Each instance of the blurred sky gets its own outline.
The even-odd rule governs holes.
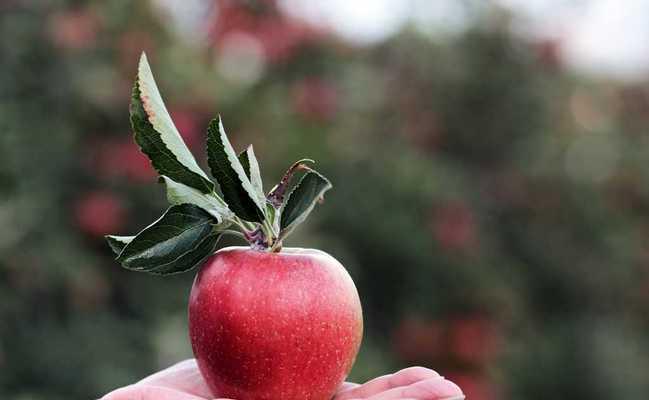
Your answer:
[[[302,0],[280,0],[283,9],[288,13],[316,24],[326,25],[351,41],[361,44],[368,44],[383,40],[396,32],[406,24],[410,24],[433,35],[446,35],[460,32],[488,5],[496,5],[511,11],[514,16],[511,29],[517,34],[528,36],[532,38],[558,40],[563,58],[568,66],[583,73],[626,80],[645,79],[649,71],[649,0],[493,0],[489,1],[467,0],[338,0],[317,1]],[[173,17],[181,31],[189,35],[196,35],[197,20],[210,9],[211,0],[188,0],[181,2],[170,0],[156,0]]]

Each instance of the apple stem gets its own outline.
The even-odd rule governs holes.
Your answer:
[[[277,240],[273,245],[270,250],[270,251],[274,253],[278,253],[281,252],[282,248],[282,242],[281,240]]]

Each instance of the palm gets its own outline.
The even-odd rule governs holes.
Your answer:
[[[334,400],[439,400],[463,399],[462,391],[454,384],[446,380],[433,371],[422,367],[412,367],[400,371],[394,374],[383,376],[372,380],[362,385],[350,383],[344,383],[335,395]],[[105,396],[102,400],[204,400],[213,398],[198,369],[195,360],[186,360],[171,367],[148,377],[137,383],[117,390]]]

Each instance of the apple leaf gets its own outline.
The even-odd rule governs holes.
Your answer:
[[[242,166],[245,172],[247,177],[250,179],[250,163],[249,161],[247,149],[238,154],[238,159]]]
[[[219,116],[218,118],[211,121],[208,127],[207,149],[208,153],[208,164],[221,189],[225,201],[230,209],[239,217],[245,220],[255,222],[262,222],[264,218],[264,204],[259,197],[228,139]],[[247,160],[252,161],[249,154]],[[252,173],[252,167],[249,163],[250,168]]]
[[[325,192],[333,187],[329,180],[314,170],[309,168],[308,172],[304,175],[288,196],[282,210],[280,221],[280,240],[285,237],[298,225],[305,220],[314,207],[317,202],[322,199]]]
[[[131,121],[135,140],[142,150],[150,159],[153,166],[161,175],[165,175],[176,181],[196,189],[204,193],[211,193],[214,189],[214,184],[201,169],[182,139],[171,118],[165,106],[154,79],[145,54],[143,53],[140,60],[137,79],[133,89],[130,109]]]
[[[239,154],[238,158],[243,168],[253,187],[258,198],[258,203],[265,204],[265,197],[259,164],[254,152],[253,146],[249,145],[244,151]]]
[[[116,259],[125,268],[132,270],[162,275],[184,272],[193,268],[199,264],[212,253],[221,234],[215,227],[218,222],[214,216],[195,204],[181,204],[170,207],[161,218],[143,230],[124,247]]]
[[[105,238],[108,244],[112,250],[115,254],[115,255],[119,255],[125,246],[132,241],[135,236],[126,236],[106,235]]]
[[[219,223],[231,219],[232,213],[223,202],[222,200],[217,198],[213,193],[205,194],[189,186],[176,182],[172,179],[164,175],[160,178],[166,184],[168,202],[172,205],[177,205],[187,203],[194,204],[202,208],[216,218]]]

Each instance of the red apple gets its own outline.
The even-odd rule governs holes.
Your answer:
[[[350,371],[361,343],[363,327],[361,304],[354,283],[343,266],[332,257],[318,250],[283,248],[284,241],[308,216],[332,186],[329,180],[310,166],[314,161],[305,158],[294,162],[275,186],[268,192],[264,190],[258,165],[252,145],[238,155],[228,139],[220,117],[212,120],[208,126],[208,164],[217,182],[212,182],[199,168],[179,137],[174,138],[168,152],[161,152],[157,143],[169,135],[152,116],[170,119],[161,101],[150,107],[159,95],[144,53],[140,60],[130,108],[135,140],[168,186],[168,198],[172,204],[158,220],[133,237],[107,235],[106,239],[122,266],[130,270],[162,275],[188,271],[205,261],[194,282],[189,301],[189,332],[194,354],[205,381],[216,397],[243,400],[329,400]],[[250,248],[236,247],[223,249],[215,253],[217,234],[236,232],[250,243]],[[292,185],[296,173],[302,176]],[[223,198],[215,191],[219,187]]]
[[[331,256],[321,251],[308,249],[284,248],[278,253],[254,250],[242,247],[229,247],[219,251],[209,258],[195,279],[189,301],[189,330],[193,350],[203,377],[215,395],[240,400],[329,400],[350,371],[361,343],[363,327],[361,303],[353,281],[343,266]]]

